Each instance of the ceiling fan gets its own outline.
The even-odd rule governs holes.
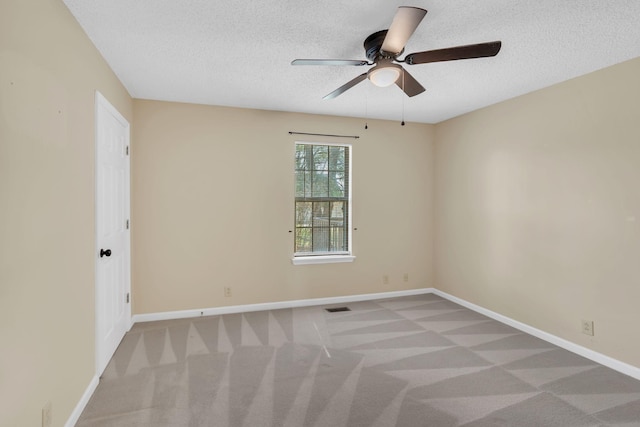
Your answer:
[[[364,47],[368,60],[316,59],[296,59],[292,61],[292,65],[374,66],[324,97],[323,99],[333,99],[368,78],[374,84],[381,87],[390,86],[394,83],[410,97],[417,95],[425,91],[425,88],[398,63],[413,65],[426,63],[496,56],[500,50],[502,41],[495,41],[413,53],[406,55],[403,60],[398,58],[404,51],[405,45],[426,14],[427,10],[415,7],[402,6],[398,9],[389,29],[376,32],[367,37],[364,42]]]

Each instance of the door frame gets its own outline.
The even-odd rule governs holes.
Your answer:
[[[99,312],[100,294],[99,289],[98,268],[100,245],[98,233],[98,189],[99,183],[98,178],[99,152],[98,148],[99,128],[99,108],[102,107],[126,128],[126,139],[127,153],[130,154],[130,124],[114,106],[108,101],[106,97],[96,90],[95,95],[94,126],[94,248],[94,281],[95,303],[94,309],[95,323],[95,366],[97,378],[101,376],[113,354],[105,354],[107,349],[102,348],[102,341],[100,334],[101,328]],[[127,161],[125,177],[125,194],[126,217],[130,220],[131,199],[130,156],[127,156]],[[129,228],[129,235],[124,243],[126,250],[125,261],[127,265],[126,275],[128,280],[125,286],[126,293],[131,296],[131,250],[130,227]],[[132,325],[131,304],[131,297],[125,305],[126,331],[130,330]]]

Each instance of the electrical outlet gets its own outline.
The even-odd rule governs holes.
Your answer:
[[[582,333],[590,336],[594,336],[594,322],[590,320],[582,320]]]
[[[230,297],[232,296],[231,287],[224,286],[224,296],[226,297]]]
[[[47,401],[43,408],[42,409],[42,427],[51,427],[52,423],[52,405],[50,401]]]
[[[408,282],[409,280],[409,275],[408,273],[404,273],[404,274],[403,278],[404,282]]]
[[[385,274],[385,275],[382,276],[383,285],[384,284],[389,284],[389,276]]]

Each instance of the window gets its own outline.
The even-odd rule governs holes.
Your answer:
[[[338,145],[303,143],[296,143],[295,160],[295,231],[294,264],[325,262],[339,262],[352,261],[351,251],[350,216],[351,203],[350,184],[350,171],[351,145]]]

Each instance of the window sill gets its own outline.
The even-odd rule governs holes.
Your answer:
[[[340,263],[353,262],[356,257],[351,255],[324,255],[320,256],[304,256],[294,257],[291,262],[295,265],[320,264],[336,263]]]

